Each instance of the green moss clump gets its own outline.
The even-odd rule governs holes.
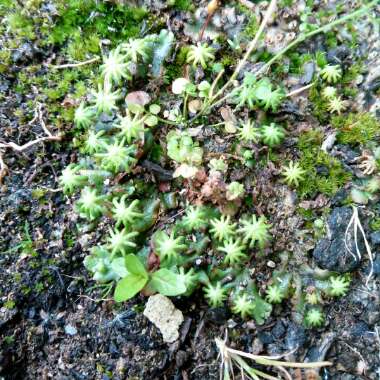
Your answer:
[[[333,127],[338,130],[337,139],[339,143],[356,145],[360,143],[364,145],[372,141],[380,136],[380,123],[374,116],[369,113],[350,113],[347,115],[334,116],[331,121]]]
[[[322,96],[317,86],[314,86],[310,89],[309,98],[313,108],[312,113],[315,118],[321,123],[323,124],[327,123],[330,117],[329,111],[328,109],[329,103],[328,99]]]
[[[187,0],[169,0],[168,3],[176,9],[182,11],[188,11],[193,9],[194,7],[193,3],[191,1]]]
[[[323,137],[322,132],[313,130],[313,131],[307,132],[300,137],[298,147],[301,151],[299,163],[301,168],[306,171],[307,175],[303,181],[299,183],[298,192],[299,196],[302,198],[309,196],[313,196],[318,193],[322,193],[330,196],[336,193],[351,177],[349,173],[345,171],[341,164],[337,159],[330,156],[320,149],[321,144]]]

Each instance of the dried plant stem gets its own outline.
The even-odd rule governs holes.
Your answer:
[[[254,38],[249,45],[248,49],[245,54],[243,58],[239,63],[231,76],[225,84],[215,95],[211,100],[212,101],[223,93],[227,88],[231,86],[233,82],[237,77],[241,70],[244,66],[248,60],[250,56],[254,50],[264,30],[276,7],[277,0],[271,0],[271,1],[263,19],[257,32]]]
[[[339,25],[364,14],[378,3],[378,0],[373,0],[368,4],[355,11],[329,23],[314,30],[306,34],[302,34],[279,52],[275,55],[258,70],[254,75],[258,76],[266,72],[274,62],[278,60],[287,52],[294,47],[317,34],[326,32],[335,26]],[[268,20],[270,15],[268,11],[271,9],[272,1],[260,27],[246,54],[228,81],[216,95],[212,98],[210,103],[205,105],[205,107],[191,120],[194,120],[213,108],[224,102],[233,96],[235,90],[242,88],[242,85],[237,86],[234,90],[230,92],[215,102],[214,101],[231,85],[255,47],[256,44]]]
[[[99,58],[101,57],[95,57],[91,59],[89,59],[89,60],[77,63],[71,63],[59,65],[51,65],[49,66],[55,69],[73,68],[77,67],[82,66],[96,62],[101,59]]]
[[[35,115],[31,122],[29,122],[29,125],[35,122],[38,117],[41,127],[47,136],[38,138],[34,140],[28,142],[22,145],[19,145],[13,142],[6,142],[0,141],[0,149],[6,149],[9,148],[17,152],[22,152],[28,149],[34,145],[44,142],[51,141],[60,141],[63,137],[60,135],[53,135],[47,127],[43,119],[42,110],[42,105],[38,102],[35,111]],[[8,171],[8,167],[3,160],[2,151],[0,150],[0,183]]]
[[[256,355],[237,350],[230,348],[226,345],[226,340],[219,339],[215,339],[216,344],[221,356],[221,379],[230,379],[230,373],[234,378],[233,371],[233,363],[240,368],[243,378],[245,373],[251,378],[255,380],[265,379],[270,380],[277,380],[278,378],[250,366],[243,358],[247,358],[252,360],[257,364],[274,367],[281,371],[288,380],[292,378],[285,368],[292,368],[317,369],[326,366],[331,366],[332,362],[325,361],[308,363],[292,362],[278,360],[282,356],[274,356],[276,357]]]

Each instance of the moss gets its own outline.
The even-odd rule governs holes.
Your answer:
[[[259,28],[259,23],[256,17],[252,11],[248,8],[240,4],[236,5],[238,12],[244,13],[247,17],[247,22],[242,33],[241,32],[241,36],[246,38],[249,39],[253,39],[257,32]]]
[[[193,3],[191,1],[187,0],[169,0],[168,3],[176,9],[182,11],[189,11],[193,9],[194,7]]]
[[[376,216],[375,218],[371,220],[369,225],[372,231],[379,231],[380,229],[380,216]]]
[[[350,113],[347,115],[333,116],[331,122],[332,126],[338,130],[337,139],[340,143],[353,145],[362,144],[364,145],[380,137],[380,122],[373,116],[369,113]]]
[[[300,155],[299,164],[307,173],[306,178],[300,184],[297,190],[300,197],[314,196],[318,193],[322,193],[330,196],[336,193],[351,177],[349,173],[345,171],[342,165],[337,159],[330,156],[320,149],[323,136],[321,132],[313,130],[302,135],[299,140],[298,147],[301,150]]]
[[[318,86],[314,86],[310,89],[309,98],[313,106],[312,112],[313,116],[318,119],[319,122],[323,124],[327,123],[329,121],[330,115],[328,109],[328,100],[321,96],[319,87]]]

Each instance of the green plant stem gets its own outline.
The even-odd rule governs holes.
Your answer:
[[[314,36],[322,32],[326,32],[332,28],[349,20],[357,17],[361,15],[366,12],[374,6],[380,1],[378,0],[374,0],[367,5],[361,8],[354,12],[349,14],[326,25],[320,27],[306,34],[302,34],[292,42],[274,56],[259,69],[255,74],[259,75],[267,71],[271,65],[283,56],[287,52],[294,47],[305,40]],[[207,111],[217,106],[233,96],[233,91],[232,91],[214,103],[211,103],[207,108],[203,108],[193,119],[194,120],[203,115]],[[214,99],[218,96],[226,89],[226,85],[212,98]],[[243,87],[240,85],[233,90],[235,90]],[[227,83],[232,83],[231,79]]]
[[[156,116],[158,121],[171,125],[178,125],[178,123],[174,121],[169,120],[161,118],[157,116]]]

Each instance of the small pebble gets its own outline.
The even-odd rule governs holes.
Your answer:
[[[275,262],[274,262],[270,260],[270,261],[267,262],[267,266],[270,268],[275,268],[276,266]]]
[[[73,326],[69,324],[67,325],[66,325],[64,329],[66,334],[72,336],[76,335],[77,333],[77,329]]]

